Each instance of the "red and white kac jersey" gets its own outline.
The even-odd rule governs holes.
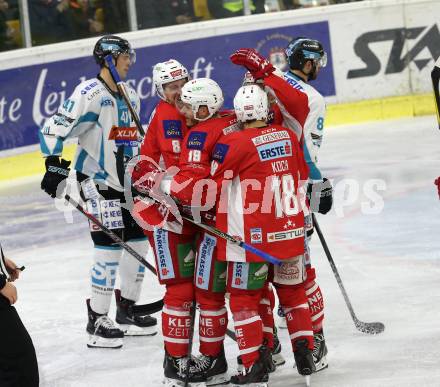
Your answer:
[[[308,179],[308,170],[297,137],[290,129],[277,125],[269,125],[262,128],[249,128],[228,135],[216,144],[212,156],[211,175],[217,183],[217,189],[220,193],[217,205],[216,224],[217,228],[280,259],[287,259],[304,253],[304,221],[305,191],[302,187]],[[219,241],[218,250],[218,259],[241,262],[259,262],[263,259],[229,242]]]
[[[153,112],[145,136],[141,145],[140,153],[141,159],[137,166],[140,169],[139,174],[144,175],[157,169],[157,164],[162,169],[167,169],[173,166],[178,166],[182,147],[182,143],[188,130],[186,124],[185,119],[174,106],[164,101],[160,101]],[[193,233],[192,227],[185,225],[182,230],[181,225],[173,221],[163,222],[163,213],[157,204],[147,206],[141,200],[134,204],[133,216],[143,223],[152,226],[161,224],[164,229],[178,233],[189,234]]]
[[[165,169],[171,166],[177,166],[179,163],[182,142],[188,130],[184,118],[174,106],[164,101],[160,101],[153,112],[145,136],[141,145],[140,155],[147,156],[154,160],[158,164],[160,163]]]
[[[199,180],[209,177],[213,150],[217,142],[224,136],[234,132],[240,129],[240,125],[237,121],[235,114],[228,112],[220,113],[220,116],[199,123],[190,129],[183,143],[179,166],[180,170],[173,178],[173,182],[171,186],[171,194],[182,203],[189,205],[193,204],[193,192],[194,184]],[[184,186],[190,180],[191,184]]]
[[[301,144],[304,137],[304,127],[310,111],[309,106],[309,100],[307,95],[301,91],[294,88],[283,78],[272,73],[264,79],[265,90],[269,92],[276,100],[279,108],[274,108],[274,104],[272,104],[271,109],[275,109],[274,114],[274,119],[273,123],[277,124],[282,122],[282,126],[291,129],[296,135]]]

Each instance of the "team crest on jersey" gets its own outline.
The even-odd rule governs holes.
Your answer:
[[[163,124],[164,134],[165,138],[170,139],[177,139],[175,138],[181,139],[183,138],[182,127],[182,122],[179,120],[163,120]]]
[[[251,228],[250,231],[250,236],[251,244],[258,244],[262,243],[263,236],[262,233],[262,229],[260,228]]]
[[[207,133],[205,132],[192,131],[189,135],[187,142],[187,148],[190,149],[202,150],[204,146],[204,144],[206,140]]]
[[[125,145],[125,146],[134,147],[138,145],[137,129],[132,127],[121,127],[113,126],[110,131],[109,136],[109,140],[114,140],[116,145],[116,146],[120,146]]]
[[[219,163],[223,163],[226,155],[229,149],[229,145],[224,144],[220,143],[217,143],[215,147],[211,158]]]
[[[256,147],[259,157],[261,161],[267,161],[285,157],[292,156],[292,146],[290,140],[286,140],[284,141],[278,141],[262,145]]]

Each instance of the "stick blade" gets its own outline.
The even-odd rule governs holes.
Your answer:
[[[357,320],[355,323],[356,328],[360,331],[364,333],[374,335],[382,333],[385,329],[385,325],[383,323],[379,322],[374,322],[368,323]]]

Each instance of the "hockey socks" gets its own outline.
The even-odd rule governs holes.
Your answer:
[[[124,250],[121,259],[119,267],[119,271],[121,282],[121,297],[137,302],[139,299],[143,280],[145,272],[145,267],[139,264],[139,262],[131,256],[128,252]],[[129,246],[139,253],[142,257],[146,258],[149,247],[148,239],[146,239],[126,242]]]
[[[277,291],[286,319],[287,326],[292,344],[292,348],[295,352],[295,342],[299,340],[306,340],[310,350],[313,350],[313,337],[312,322],[305,292],[302,286],[293,286],[291,287],[278,287]]]
[[[307,268],[307,279],[305,284],[305,288],[309,306],[313,327],[314,334],[321,331],[323,327],[324,313],[324,302],[321,290],[319,286],[315,281],[316,276],[314,268]]]
[[[94,263],[91,270],[91,291],[90,306],[93,311],[99,314],[107,314],[109,310],[119,261],[121,254],[121,248],[113,246],[101,246],[95,245],[94,252]]]
[[[230,295],[230,306],[234,321],[235,333],[243,365],[247,369],[259,359],[259,350],[263,342],[263,322],[258,312],[259,308],[259,304],[261,297],[261,291],[241,291],[234,289]]]
[[[194,298],[194,294],[192,282],[183,283],[168,285],[164,299],[164,306],[162,310],[162,331],[166,350],[169,355],[173,357],[182,357],[187,356],[191,323],[190,308]]]
[[[223,345],[228,322],[228,317],[226,308],[223,308],[219,310],[208,310],[200,309],[199,328],[200,349],[200,353],[207,356],[216,356],[221,352]]]

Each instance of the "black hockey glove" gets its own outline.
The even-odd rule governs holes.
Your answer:
[[[63,159],[61,159],[57,156],[48,156],[45,161],[46,168],[46,172],[41,183],[41,189],[51,196],[52,198],[56,197],[57,190],[59,185],[62,184],[61,188],[65,188],[64,187],[66,183],[65,180],[69,174],[70,168],[68,168],[71,162]]]
[[[310,204],[310,208],[312,212],[318,212],[322,214],[329,212],[332,207],[333,202],[332,193],[332,186],[330,182],[327,178],[323,178],[322,182],[309,183],[307,191],[307,195]]]

